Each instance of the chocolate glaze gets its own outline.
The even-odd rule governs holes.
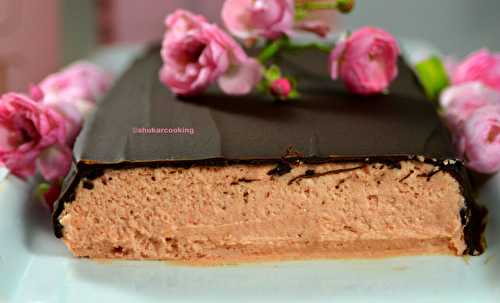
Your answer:
[[[289,163],[283,162],[279,162],[276,167],[268,172],[268,175],[273,176],[282,176],[290,172],[291,172],[292,169]]]
[[[302,175],[297,176],[291,179],[288,183],[288,185],[290,185],[303,179],[316,178],[323,176],[335,174],[340,174],[364,168],[366,166],[364,165],[360,166],[356,166],[351,168],[342,169],[327,171],[328,172],[317,173],[313,170],[308,170]]]
[[[240,97],[226,96],[212,91],[195,98],[177,98],[158,81],[161,60],[158,48],[153,48],[146,55],[136,61],[101,104],[94,118],[86,126],[75,147],[75,163],[65,181],[62,195],[55,207],[53,218],[56,237],[62,237],[62,226],[58,219],[66,203],[74,201],[76,186],[83,180],[88,182],[101,176],[105,169],[127,169],[133,167],[189,167],[197,165],[270,164],[278,165],[268,175],[277,176],[289,173],[293,163],[362,162],[369,164],[378,163],[393,169],[401,169],[399,162],[421,156],[428,162],[453,175],[461,185],[467,204],[461,214],[465,228],[465,240],[468,246],[467,255],[483,252],[481,237],[483,226],[484,211],[474,203],[466,171],[460,161],[445,166],[444,161],[455,158],[448,131],[440,120],[433,106],[422,94],[411,71],[402,61],[399,65],[400,74],[390,89],[390,94],[368,97],[355,96],[348,93],[338,84],[330,80],[326,66],[327,58],[316,53],[286,56],[279,59],[288,73],[299,74],[299,88],[303,98],[285,103],[278,103],[269,98],[255,95]],[[132,128],[194,128],[195,134],[133,134]],[[318,177],[313,173],[302,178]]]

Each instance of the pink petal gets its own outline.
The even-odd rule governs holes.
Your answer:
[[[248,38],[252,36],[251,11],[251,1],[247,0],[226,0],[222,8],[221,15],[226,27],[231,33],[239,38],[244,39]]]
[[[30,94],[33,100],[38,102],[39,101],[43,100],[44,96],[44,93],[42,89],[37,85],[30,85]]]
[[[347,43],[346,45],[345,41],[341,41],[336,45],[335,49],[331,52],[329,60],[330,60],[330,75],[333,80],[337,80],[339,76],[340,61],[341,61],[344,54],[346,47]]]
[[[298,24],[297,28],[303,31],[310,32],[315,34],[323,38],[327,36],[331,29],[329,24],[322,20],[308,20],[310,21],[305,21]]]
[[[250,93],[254,87],[258,84],[262,77],[262,67],[258,61],[250,58],[241,64],[233,66],[229,71],[220,78],[218,83],[221,89],[226,93],[232,95],[242,95]]]
[[[37,161],[39,169],[41,173],[45,180],[50,181],[55,181],[66,176],[70,168],[72,159],[72,153],[69,147],[60,145],[55,145],[44,150]]]
[[[283,34],[287,34],[291,31],[294,24],[295,8],[295,0],[226,0],[222,9],[221,15],[226,27],[231,33],[239,38],[244,39],[259,36],[265,37],[271,39],[277,38]]]

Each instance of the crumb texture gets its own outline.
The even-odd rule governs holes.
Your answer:
[[[253,260],[374,257],[427,254],[446,254],[461,255],[466,248],[460,214],[464,201],[459,185],[451,175],[442,171],[436,172],[434,166],[416,161],[401,162],[401,169],[381,164],[339,163],[293,165],[291,171],[281,176],[268,174],[277,165],[175,168],[135,168],[105,171],[104,175],[94,180],[82,180],[77,188],[75,201],[68,203],[59,218],[63,228],[63,239],[75,256],[96,258],[177,260],[191,262],[203,261],[226,262]]]

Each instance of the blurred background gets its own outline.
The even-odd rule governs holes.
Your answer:
[[[10,90],[25,91],[29,83],[36,83],[49,73],[70,62],[90,55],[101,47],[118,44],[141,43],[160,39],[163,29],[163,19],[167,13],[178,7],[184,7],[204,14],[211,19],[218,22],[218,17],[223,0],[47,0],[40,1],[26,0],[0,0],[0,94]],[[372,25],[381,26],[401,38],[418,39],[428,41],[445,53],[461,56],[484,46],[494,50],[500,51],[500,0],[357,0],[357,7],[352,14],[345,16],[336,15],[331,18],[332,25],[338,30],[354,28],[364,25]]]

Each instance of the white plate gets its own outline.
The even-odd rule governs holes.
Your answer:
[[[67,302],[76,303],[99,302],[256,302],[441,302],[497,302],[500,295],[500,240],[500,175],[486,183],[481,192],[481,201],[489,207],[490,213],[487,235],[489,247],[485,255],[468,259],[457,257],[412,257],[376,260],[320,261],[274,263],[218,267],[194,267],[175,265],[163,262],[111,262],[105,263],[73,258],[62,243],[52,235],[48,211],[29,196],[30,186],[10,176],[0,187],[0,302]]]

